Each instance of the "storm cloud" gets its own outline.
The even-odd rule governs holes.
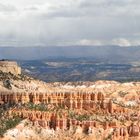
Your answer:
[[[131,46],[136,46],[140,45],[140,27],[139,29],[140,21],[140,0],[100,0],[96,1],[90,0],[31,0],[1,0],[0,3],[0,46],[55,46],[86,45],[108,45]]]

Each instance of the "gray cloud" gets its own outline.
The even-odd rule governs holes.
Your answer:
[[[80,45],[110,45],[115,44],[128,46],[135,45],[140,45],[139,36],[140,38],[140,30],[139,26],[140,22],[140,0],[100,0],[96,1],[88,0],[60,0],[62,1],[54,0],[19,0],[6,0],[8,1],[1,0],[0,9],[0,26],[4,28],[0,28],[0,46],[7,44],[7,45],[24,46],[41,45],[45,46],[54,45],[72,45],[76,44]]]
[[[0,12],[15,12],[17,10],[16,7],[15,7],[11,5],[5,5],[0,3]]]

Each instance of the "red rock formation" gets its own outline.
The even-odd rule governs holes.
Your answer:
[[[42,83],[38,85],[38,82],[34,81],[29,82],[29,81],[20,82],[15,81],[13,85],[13,90],[6,89],[0,85],[3,90],[0,91],[0,104],[17,104],[16,108],[9,110],[8,115],[15,114],[23,118],[27,118],[35,125],[39,126],[43,128],[53,128],[54,130],[61,129],[63,130],[70,129],[73,127],[81,127],[84,131],[88,132],[88,130],[93,133],[92,129],[102,132],[103,136],[101,137],[105,137],[109,135],[115,139],[133,137],[138,137],[140,132],[139,124],[140,116],[140,93],[140,83],[130,84],[132,83],[122,84],[115,82],[107,82],[87,83],[85,87],[75,86],[75,87],[70,83],[69,83],[71,87],[66,87],[63,83],[46,84]],[[46,106],[46,110],[42,111],[38,108],[34,108],[32,109],[26,106],[29,103],[33,103],[34,105],[38,105],[42,104]],[[28,82],[25,85],[24,82]]]

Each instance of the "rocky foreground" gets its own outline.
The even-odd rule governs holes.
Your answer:
[[[1,72],[0,75],[0,103],[1,107],[0,118],[0,135],[2,140],[70,140],[140,140],[140,82],[121,83],[113,81],[82,82],[66,83],[45,83],[41,81],[33,79],[21,74],[17,75]]]

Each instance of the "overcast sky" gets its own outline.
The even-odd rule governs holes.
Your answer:
[[[127,46],[140,45],[140,0],[0,0],[0,46],[48,46],[52,45],[56,46],[61,45],[65,46],[74,45],[114,45]]]

